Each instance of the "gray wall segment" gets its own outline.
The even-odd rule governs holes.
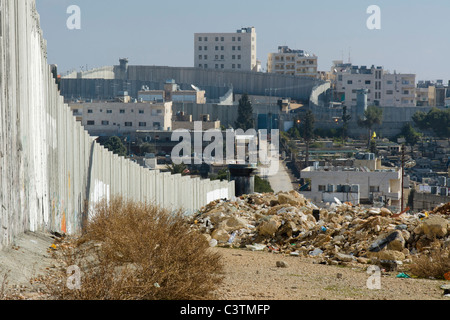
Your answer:
[[[76,234],[81,231],[85,218],[89,220],[89,211],[97,201],[117,195],[140,201],[157,201],[159,205],[170,210],[182,206],[194,211],[206,204],[204,198],[191,200],[196,195],[188,188],[182,189],[186,196],[176,198],[176,185],[187,180],[178,176],[166,178],[167,174],[147,170],[121,157],[114,155],[96,143],[75,119],[58,90],[47,63],[46,43],[42,36],[39,19],[34,0],[2,0],[0,8],[1,31],[0,38],[0,248],[13,243],[16,236],[26,231],[55,231]],[[215,185],[210,180],[201,180],[200,185]],[[229,183],[229,191],[234,187]]]

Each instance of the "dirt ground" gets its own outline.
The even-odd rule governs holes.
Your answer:
[[[450,300],[443,293],[439,286],[449,282],[444,281],[415,279],[404,279],[396,278],[398,272],[382,273],[380,290],[372,290],[367,287],[367,281],[371,275],[367,271],[368,266],[331,266],[319,264],[317,259],[312,258],[288,256],[274,253],[225,248],[213,248],[222,255],[225,266],[225,279],[223,284],[214,294],[214,300]],[[53,241],[50,234],[39,234],[27,233],[18,239],[13,246],[0,252],[0,286],[6,273],[8,285],[19,298],[31,300],[45,300],[45,296],[40,293],[41,289],[38,282],[29,281],[44,275],[56,266],[49,251]],[[287,267],[283,268],[276,266],[279,261],[284,262]]]
[[[344,266],[332,266],[319,264],[317,259],[311,258],[287,256],[279,254],[264,252],[255,252],[244,250],[218,248],[224,259],[226,267],[226,275],[224,284],[216,293],[217,300],[450,300],[444,296],[440,286],[448,282],[444,281],[417,279],[410,279],[395,278],[400,272],[382,273],[380,281],[381,289],[377,290],[368,289],[367,282],[372,275],[368,273],[368,265],[360,265],[356,267]],[[287,263],[287,268],[276,267],[278,260]]]

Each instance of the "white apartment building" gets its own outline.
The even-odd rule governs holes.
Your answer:
[[[257,71],[258,67],[257,54],[257,35],[254,27],[248,27],[236,31],[236,33],[196,33],[194,36],[194,67],[209,69],[227,69],[243,71]]]
[[[338,61],[332,68],[335,93],[335,97],[349,107],[356,106],[357,102],[357,91],[361,89],[368,89],[368,104],[373,105],[401,107],[412,107],[416,106],[416,74],[411,74],[389,73],[382,68],[373,66],[369,68],[365,66],[354,66],[350,64],[344,64]]]
[[[391,206],[400,207],[401,203],[401,169],[389,168],[383,168],[379,159],[374,158],[370,160],[359,160],[355,162],[353,167],[309,167],[301,171],[302,178],[311,179],[311,191],[301,191],[302,195],[317,202],[333,202],[335,197],[343,202],[347,201],[355,204],[359,204],[361,200],[388,201]]]
[[[89,133],[95,135],[116,135],[132,133],[146,130],[151,131],[155,130],[162,131],[170,131],[172,127],[172,102],[156,103],[147,102],[141,103],[129,103],[110,102],[106,103],[96,103],[74,104],[70,106],[74,114]]]
[[[269,53],[268,56],[267,68],[269,73],[273,73],[290,75],[311,77],[316,78],[318,77],[318,57],[312,54],[308,53],[303,50],[293,50],[285,46],[280,46],[277,53]]]

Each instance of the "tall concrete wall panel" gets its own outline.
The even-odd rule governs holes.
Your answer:
[[[147,170],[130,161],[111,153],[96,143],[75,119],[58,90],[47,63],[46,48],[34,0],[0,0],[0,229],[0,248],[13,242],[16,236],[26,231],[56,231],[72,234],[80,233],[86,219],[90,219],[95,202],[118,195],[128,199],[157,204],[169,210],[181,209],[192,212],[199,209],[214,197],[198,190],[200,186],[217,196],[231,198],[234,194],[234,184],[227,182],[219,183],[207,180],[200,180]]]

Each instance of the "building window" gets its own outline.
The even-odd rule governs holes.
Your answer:
[[[215,69],[218,69],[219,68],[218,64],[215,64]]]
[[[112,114],[112,110],[107,110],[107,114]]]
[[[199,46],[199,51],[200,51],[204,48],[202,46]]]
[[[208,67],[208,65],[206,64],[204,64],[204,68],[207,69]]]
[[[202,57],[204,56],[200,55],[199,56],[199,60],[202,60]]]
[[[319,185],[318,187],[318,191],[321,192],[325,192],[327,189],[325,185]]]
[[[204,46],[204,50],[207,51],[208,49],[208,47],[206,46]]]
[[[234,46],[232,46],[232,50],[235,51],[236,49],[236,47]]]
[[[238,60],[241,60],[241,55],[238,55]]]
[[[89,120],[91,121],[87,121],[87,125],[90,126],[91,126],[95,125],[95,121],[93,121]]]
[[[232,40],[233,42],[236,41],[236,37],[232,37]]]
[[[154,122],[153,125],[154,128],[160,128],[161,125],[160,122]]]
[[[380,187],[378,186],[370,186],[370,191],[371,193],[376,192],[380,192]]]
[[[354,83],[353,82],[352,80],[348,80],[347,83],[348,84],[350,85]]]
[[[238,41],[241,41],[241,37],[238,37]]]
[[[241,51],[241,46],[238,46],[238,51]]]
[[[202,64],[199,64],[199,68],[202,68]]]
[[[215,37],[215,41],[219,41],[219,37]]]
[[[102,121],[102,125],[104,126],[108,126],[109,125],[109,121]]]
[[[221,50],[224,51],[224,46],[221,46]]]
[[[144,114],[145,113],[144,110],[139,110],[139,114]]]
[[[204,55],[204,60],[207,60],[208,58],[208,56],[206,55]]]
[[[232,55],[232,60],[235,60],[236,56],[234,55]]]
[[[388,95],[392,95],[393,94],[393,90],[387,90],[386,93]]]
[[[221,69],[224,69],[224,64],[221,64]]]
[[[366,85],[370,85],[371,83],[371,81],[370,80],[366,80],[365,83]],[[377,84],[377,83],[376,82],[376,84]]]
[[[221,55],[221,60],[224,60],[224,55]]]
[[[132,122],[125,122],[125,127],[132,127],[132,125],[133,127]]]
[[[232,64],[232,68],[235,69],[235,64]]]
[[[241,64],[238,64],[238,69],[241,69]]]
[[[204,41],[207,42],[208,41],[208,37],[204,37]]]
[[[139,127],[146,127],[147,125],[147,123],[145,122],[139,122]]]
[[[219,55],[215,55],[215,60],[218,60],[219,59]]]
[[[221,37],[221,41],[224,41],[224,37]]]
[[[92,114],[93,112],[93,110],[92,109],[88,109],[88,114]]]
[[[199,41],[201,42],[202,41],[202,37],[199,37]]]
[[[123,109],[121,109],[120,112],[120,114],[125,114],[125,110]]]
[[[215,50],[218,51],[219,50],[219,46],[215,46]]]

